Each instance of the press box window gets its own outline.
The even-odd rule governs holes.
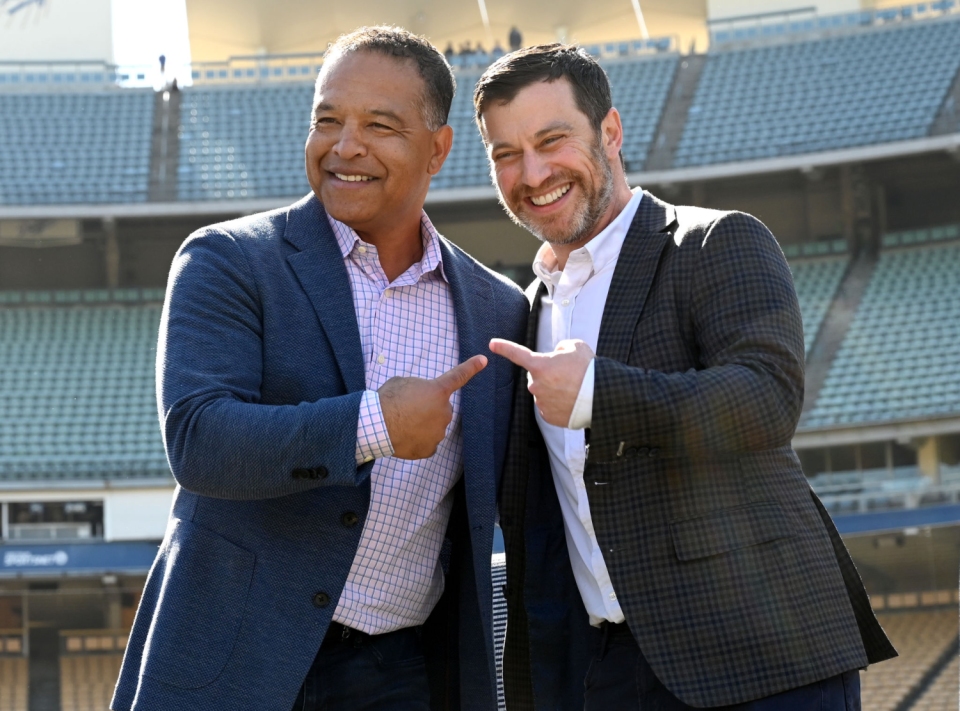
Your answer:
[[[103,503],[99,501],[75,501],[73,502],[11,502],[4,505],[5,515],[4,537],[12,541],[52,541],[97,539],[103,537]]]

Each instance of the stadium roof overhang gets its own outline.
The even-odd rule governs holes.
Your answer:
[[[631,185],[664,186],[793,171],[806,172],[821,168],[940,152],[947,152],[960,156],[960,132],[946,135],[824,152],[688,168],[630,173],[627,177]],[[154,202],[123,204],[34,205],[0,206],[0,219],[63,219],[140,218],[249,214],[285,206],[301,196],[291,196],[284,198],[262,198],[242,200]],[[427,197],[427,205],[482,203],[496,201],[496,192],[492,186],[471,187],[431,191]]]
[[[624,0],[597,0],[587,3],[576,0],[528,0],[518,3],[507,0],[459,0],[429,3],[422,0],[367,0],[362,3],[319,3],[305,0],[186,0],[191,50],[193,61],[218,61],[237,54],[320,52],[339,35],[364,25],[394,24],[430,38],[435,43],[481,41],[491,50],[491,37],[505,45],[510,27],[517,26],[524,35],[525,44],[555,41],[559,36],[585,43],[596,43],[639,38],[641,34],[631,3]],[[643,0],[641,7],[651,36],[680,35],[686,44],[695,35],[701,47],[706,47],[707,0]],[[490,35],[486,31],[483,10],[487,17]]]
[[[858,423],[811,430],[798,431],[792,442],[794,449],[806,449],[816,447],[839,446],[891,440],[904,441],[960,432],[960,416],[954,416],[873,423]]]

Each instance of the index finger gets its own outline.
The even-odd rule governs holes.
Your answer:
[[[463,387],[471,378],[482,370],[487,364],[487,358],[482,355],[476,355],[465,361],[439,376],[435,380],[450,396],[457,390]]]
[[[526,347],[505,339],[494,338],[490,342],[490,348],[492,352],[504,357],[524,369],[529,370],[533,362],[535,355],[531,350]]]

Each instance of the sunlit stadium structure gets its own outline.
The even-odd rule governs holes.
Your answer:
[[[712,40],[707,53],[686,54],[676,38],[600,42],[589,46],[607,70],[626,130],[624,153],[630,180],[671,201],[752,212],[772,227],[792,267],[804,319],[807,362],[806,404],[794,442],[811,484],[831,510],[866,582],[873,603],[902,656],[863,674],[864,709],[955,709],[958,695],[957,603],[960,556],[960,86],[960,5],[947,1],[828,15],[763,15],[704,25]],[[108,64],[0,64],[0,709],[105,709],[144,578],[164,531],[173,484],[160,439],[153,383],[156,338],[170,258],[189,231],[212,222],[286,204],[307,193],[302,151],[319,53],[194,64],[192,85],[173,92],[117,86],[130,83]],[[428,208],[440,231],[495,268],[526,284],[537,242],[509,221],[498,206],[472,113],[471,90],[485,60],[477,56],[456,69],[460,88],[451,113],[455,148],[428,195]],[[503,583],[502,554],[494,555],[496,597]]]

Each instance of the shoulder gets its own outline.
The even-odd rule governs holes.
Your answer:
[[[188,237],[185,244],[194,241],[200,241],[212,243],[231,242],[245,247],[260,243],[269,242],[281,237],[284,232],[290,207],[286,207],[212,224],[197,230]]]
[[[738,211],[725,211],[689,206],[676,206],[677,226],[675,240],[677,244],[701,250],[709,248],[713,249],[736,245],[741,246],[749,244],[779,248],[771,231],[757,218],[750,214]]]

